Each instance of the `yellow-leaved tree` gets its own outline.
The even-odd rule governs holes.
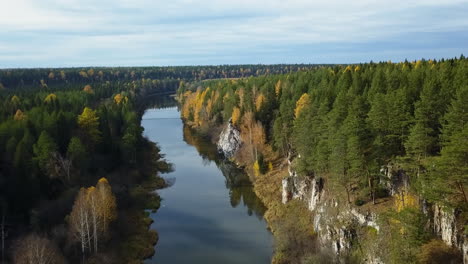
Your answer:
[[[101,134],[99,130],[99,118],[94,110],[91,109],[87,107],[85,107],[81,115],[78,116],[78,125],[81,130],[83,134],[83,141],[87,143],[89,148],[91,147],[95,144],[100,141],[101,137]]]
[[[94,94],[94,92],[91,86],[92,85],[86,85],[85,87],[84,85],[83,91],[86,93],[90,94]]]
[[[240,118],[241,116],[241,112],[239,108],[238,107],[234,107],[232,113],[232,115],[231,120],[234,125],[238,125],[239,123]]]
[[[277,97],[278,97],[281,91],[281,87],[282,83],[281,80],[278,80],[275,86],[275,93]]]
[[[24,120],[26,119],[26,115],[19,109],[18,109],[15,114],[14,116],[14,120],[19,121]]]
[[[79,74],[80,76],[84,78],[88,78],[88,74],[84,71],[80,71]]]
[[[255,105],[257,113],[259,110],[260,112],[260,110],[264,104],[266,100],[265,96],[261,93],[257,96],[257,97],[255,101]]]
[[[297,119],[301,112],[304,108],[306,106],[310,103],[310,96],[306,93],[304,93],[296,103],[295,114],[295,119],[296,117]]]
[[[56,247],[55,243],[45,237],[42,237],[36,234],[32,234],[20,239],[14,243],[13,250],[13,260],[15,264],[28,264],[32,263],[43,264],[59,264],[66,263],[64,258],[57,246]]]
[[[54,101],[57,100],[57,96],[53,93],[52,93],[47,96],[46,97],[44,100],[45,103],[49,103]]]
[[[260,167],[259,162],[260,161],[256,160],[253,165],[253,169],[255,177],[256,177],[260,176],[261,172],[260,171]]]
[[[111,187],[107,179],[102,177],[98,182],[96,188],[100,201],[100,206],[99,211],[104,224],[103,227],[103,231],[107,233],[108,227],[108,223],[109,223],[116,219],[117,215],[116,206],[116,200],[112,192]]]
[[[91,241],[90,218],[91,220],[89,208],[87,200],[87,189],[81,188],[76,198],[73,206],[72,211],[68,217],[69,231],[74,239],[80,242],[82,254],[84,255],[86,250],[89,246],[89,242]]]
[[[245,93],[245,92],[244,88],[239,88],[241,89],[237,89],[235,93],[239,96],[240,107],[242,108],[244,103]]]
[[[13,106],[18,107],[20,104],[20,98],[18,96],[14,95],[13,95],[11,99],[11,104],[12,102]]]
[[[128,97],[124,96],[123,95],[119,93],[120,94],[118,94],[114,96],[114,100],[117,105],[120,105],[122,103],[126,103],[128,101]]]
[[[253,112],[245,112],[242,117],[242,121],[240,125],[241,137],[243,142],[243,148],[248,152],[242,154],[246,160],[250,160],[254,163],[258,158],[258,153],[264,150],[266,138],[265,133],[263,126],[260,121],[256,121]]]
[[[98,192],[96,191],[96,187],[92,186],[87,189],[86,194],[86,201],[89,213],[90,221],[90,225],[92,229],[92,235],[94,247],[94,252],[98,252],[98,242],[101,236],[102,227],[103,223],[102,219],[100,219],[99,204],[100,203],[99,198]]]
[[[207,94],[210,90],[209,86],[208,88],[203,91],[204,92],[198,91],[197,92],[197,93],[194,112],[194,121],[196,126],[201,126],[208,118],[207,114],[203,106],[204,101]]]
[[[71,213],[68,218],[68,220],[70,231],[74,238],[81,243],[82,254],[85,254],[86,249],[96,252],[99,250],[98,243],[107,235],[109,223],[115,220],[117,216],[117,210],[116,199],[106,178],[101,178],[97,183],[96,187],[92,186],[88,188],[81,188],[76,199]]]
[[[184,119],[189,121],[191,119],[191,115],[193,112],[193,105],[195,100],[196,94],[197,93],[192,93],[191,91],[187,91],[183,94],[183,98],[184,102],[182,108],[182,116]]]

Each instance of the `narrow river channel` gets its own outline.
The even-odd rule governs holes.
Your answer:
[[[145,134],[150,140],[157,142],[169,162],[173,163],[175,170],[171,173],[162,176],[169,179],[175,179],[174,185],[158,192],[162,198],[161,208],[151,216],[154,221],[152,228],[156,229],[159,234],[159,241],[155,248],[156,254],[144,263],[172,264],[185,263],[197,264],[218,263],[222,264],[247,263],[266,264],[271,262],[273,238],[267,229],[263,215],[265,208],[253,191],[247,176],[229,162],[225,161],[218,156],[215,146],[207,140],[196,135],[182,124],[178,110],[176,106],[166,108],[148,109],[143,116],[142,125],[145,130]]]

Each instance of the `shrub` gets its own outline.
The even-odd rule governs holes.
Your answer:
[[[462,256],[460,252],[456,249],[447,245],[441,240],[432,240],[427,243],[421,246],[420,252],[417,256],[418,262],[424,264],[433,264],[444,263],[449,264],[462,263]]]

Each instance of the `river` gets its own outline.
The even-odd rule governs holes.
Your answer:
[[[175,170],[163,177],[176,181],[171,187],[158,191],[162,199],[161,207],[156,213],[152,213],[151,217],[154,221],[151,228],[156,229],[159,234],[159,240],[155,248],[155,255],[144,263],[172,264],[185,263],[197,264],[218,263],[224,264],[247,263],[265,264],[271,262],[273,247],[273,239],[271,234],[267,229],[263,215],[266,209],[253,191],[251,184],[247,176],[229,162],[225,161],[217,154],[215,146],[206,139],[196,135],[183,124],[176,106],[166,108],[148,109],[143,116],[142,125],[145,130],[145,136],[159,145],[167,160],[174,165]]]

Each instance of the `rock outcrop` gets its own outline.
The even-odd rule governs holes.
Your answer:
[[[374,229],[378,234],[381,230],[377,222],[378,215],[373,212],[356,207],[338,199],[326,188],[324,179],[315,175],[302,176],[297,173],[293,164],[294,158],[290,153],[287,160],[289,176],[282,180],[282,203],[285,204],[291,200],[296,199],[305,202],[313,218],[314,229],[318,236],[318,240],[323,247],[331,248],[339,256],[348,252],[356,238],[359,229],[365,227]],[[468,240],[462,229],[457,222],[457,210],[449,210],[437,205],[431,205],[423,201],[420,208],[426,215],[430,215],[432,219],[431,223],[435,233],[448,245],[459,248],[462,252],[464,264],[468,264]],[[385,186],[391,196],[396,195],[409,189],[410,184],[408,175],[402,170],[390,164],[381,168],[380,172],[385,180],[379,183]],[[225,157],[230,158],[234,156],[242,143],[239,131],[230,121],[220,135],[217,145],[218,151],[223,153]],[[364,263],[375,264],[384,264],[377,252],[366,252]]]
[[[368,226],[374,228],[378,232],[380,229],[376,221],[376,215],[366,212],[361,212],[353,208],[346,204],[341,204],[324,190],[324,182],[322,178],[310,178],[297,176],[297,173],[290,173],[290,176],[283,180],[283,204],[293,199],[298,199],[303,201],[308,205],[308,209],[313,213],[314,230],[318,235],[319,240],[322,246],[332,248],[334,252],[338,255],[345,253],[351,248],[352,242],[356,236],[355,226]]]
[[[312,213],[314,220],[314,229],[318,236],[320,243],[325,247],[331,247],[336,254],[340,255],[347,252],[352,246],[352,242],[356,237],[356,230],[361,227],[371,227],[378,233],[380,228],[377,222],[377,214],[369,211],[363,211],[358,207],[354,207],[344,202],[340,202],[326,189],[324,180],[318,177],[308,177],[300,176],[293,170],[293,161],[288,159],[289,169],[289,177],[282,180],[282,202],[285,203],[293,199],[298,199],[304,201]],[[457,211],[453,209],[449,209],[436,205],[429,205],[423,201],[421,208],[424,213],[432,217],[432,225],[434,232],[448,245],[460,249],[463,254],[463,263],[468,264],[468,239],[463,230],[463,225],[457,222]],[[387,187],[388,191],[391,195],[395,195],[409,188],[409,180],[406,174],[402,170],[393,168],[392,166],[386,166],[381,169],[382,176],[387,179],[383,184]],[[368,255],[365,263],[383,263],[378,255]]]
[[[468,238],[462,229],[462,224],[457,223],[457,212],[456,210],[443,207],[436,204],[437,205],[433,205],[433,223],[434,233],[438,235],[447,245],[451,246],[456,247],[462,251],[463,255],[463,263],[468,264]]]
[[[356,238],[356,227],[361,226],[368,226],[373,228],[378,232],[380,229],[376,221],[376,215],[369,212],[361,212],[357,209],[352,207],[346,203],[342,204],[336,199],[324,188],[325,183],[322,178],[310,176],[308,177],[298,175],[292,168],[292,160],[288,158],[289,168],[289,177],[282,180],[282,202],[285,203],[293,199],[298,199],[304,201],[311,212],[313,216],[314,229],[318,236],[320,244],[324,247],[332,248],[334,252],[338,255],[345,253],[351,248],[353,240]],[[372,257],[372,263],[380,263],[377,257]]]
[[[225,129],[221,132],[219,140],[217,144],[217,148],[219,152],[223,153],[226,158],[231,158],[236,152],[240,147],[242,143],[239,130],[232,124],[231,119]]]

